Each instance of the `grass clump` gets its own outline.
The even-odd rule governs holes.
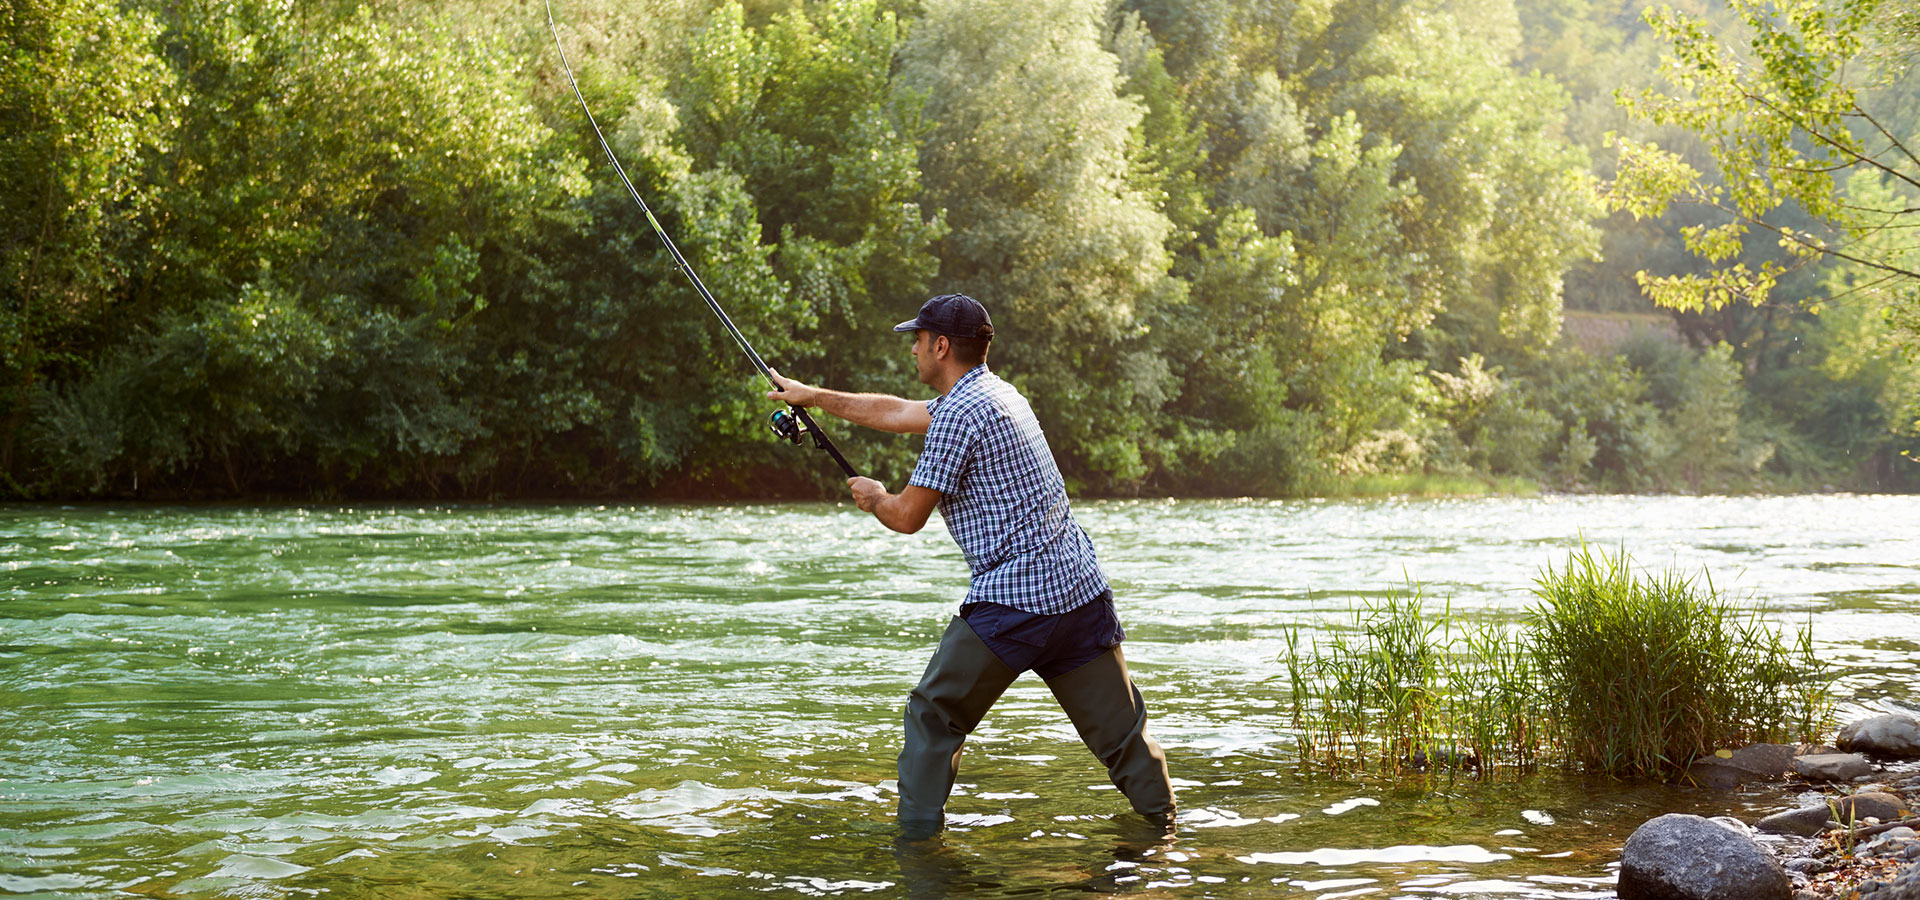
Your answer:
[[[1285,657],[1293,700],[1295,734],[1303,760],[1332,772],[1374,767],[1395,768],[1531,766],[1539,747],[1534,664],[1511,629],[1498,622],[1464,622],[1453,615],[1449,605],[1430,611],[1423,588],[1410,582],[1404,589],[1353,607],[1351,626],[1302,643],[1301,629],[1290,629]]]
[[[1669,776],[1716,748],[1759,741],[1814,740],[1829,726],[1832,706],[1825,667],[1813,652],[1810,626],[1788,637],[1714,589],[1711,581],[1667,573],[1636,578],[1626,554],[1597,556],[1583,545],[1559,570],[1550,566],[1536,579],[1536,601],[1520,623],[1462,620],[1444,603],[1434,609],[1417,583],[1353,607],[1351,623],[1304,640],[1299,627],[1289,631],[1285,656],[1301,760],[1327,771],[1451,767],[1478,769],[1529,768],[1542,761],[1624,777]]]
[[[1684,577],[1672,572],[1636,578],[1625,554],[1597,556],[1584,545],[1561,569],[1548,568],[1537,580],[1527,632],[1532,653],[1538,662],[1544,706],[1553,711],[1556,735],[1567,760],[1583,768],[1625,776],[1667,774],[1718,748],[1759,741],[1816,740],[1830,723],[1832,704],[1824,665],[1813,651],[1810,625],[1790,638],[1761,622],[1754,610],[1741,608],[1714,587],[1710,578]]]

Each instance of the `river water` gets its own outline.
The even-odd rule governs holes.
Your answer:
[[[1184,827],[1174,844],[1146,842],[1037,679],[1019,681],[970,742],[945,839],[927,847],[897,850],[889,832],[901,702],[967,582],[963,562],[937,521],[917,536],[894,535],[848,505],[334,507],[0,507],[0,892],[60,897],[635,897],[834,896],[1007,898],[1108,892],[1141,897],[1609,897],[1618,847],[1641,820],[1669,810],[1750,816],[1783,802],[1778,789],[1731,794],[1545,774],[1496,780],[1314,776],[1297,771],[1279,656],[1286,626],[1332,627],[1356,600],[1416,580],[1466,614],[1518,615],[1539,570],[1586,542],[1629,551],[1641,566],[1705,571],[1788,626],[1812,622],[1816,640],[1842,670],[1843,717],[1915,706],[1920,636],[1920,498],[1824,496],[1771,498],[1562,497],[1449,501],[1117,501],[1076,505],[1114,581],[1130,636],[1127,651],[1180,790]]]

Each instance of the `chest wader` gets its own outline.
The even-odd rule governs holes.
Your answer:
[[[909,696],[905,714],[905,742],[899,758],[899,819],[903,837],[912,840],[931,836],[944,826],[944,807],[956,779],[964,741],[1019,673],[1004,664],[961,617],[952,618],[921,680]],[[1106,766],[1111,782],[1127,797],[1133,808],[1160,829],[1171,830],[1175,805],[1163,751],[1145,732],[1146,714],[1142,696],[1131,681],[1118,645],[1096,659],[1046,682],[1089,750]]]

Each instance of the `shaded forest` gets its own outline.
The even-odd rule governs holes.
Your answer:
[[[844,389],[922,396],[904,338],[889,331],[932,293],[969,292],[994,312],[993,368],[1029,395],[1074,490],[1099,495],[1304,495],[1433,479],[1610,491],[1909,490],[1920,488],[1920,281],[1794,246],[1771,230],[1728,231],[1722,208],[1635,201],[1658,187],[1619,160],[1644,144],[1701,167],[1710,193],[1728,132],[1624,97],[1702,90],[1670,79],[1685,40],[1643,18],[1640,0],[1052,0],[753,2],[568,0],[553,8],[584,94],[638,189],[760,354],[786,374]],[[840,478],[824,456],[772,441],[763,384],[666,254],[605,160],[565,81],[540,4],[207,0],[16,0],[6,11],[0,111],[0,498],[835,496]],[[1849,94],[1898,145],[1920,137],[1911,14],[1857,0],[1843,6]],[[1920,202],[1920,169],[1897,160],[1884,173],[1836,166],[1801,185],[1839,197],[1759,211],[1791,235],[1863,234],[1848,209],[1910,213]],[[898,486],[917,445],[823,420],[861,471]],[[1673,20],[1737,44],[1754,32],[1738,7],[1696,3]],[[1872,231],[1883,269],[1918,268],[1909,231]],[[1720,289],[1727,271],[1764,273],[1768,291]],[[1801,33],[1794,53],[1835,45]]]

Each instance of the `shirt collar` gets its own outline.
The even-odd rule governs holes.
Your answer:
[[[987,364],[983,362],[963,374],[961,378],[957,380],[946,396],[950,396],[959,391],[962,387],[986,376],[989,372]]]

